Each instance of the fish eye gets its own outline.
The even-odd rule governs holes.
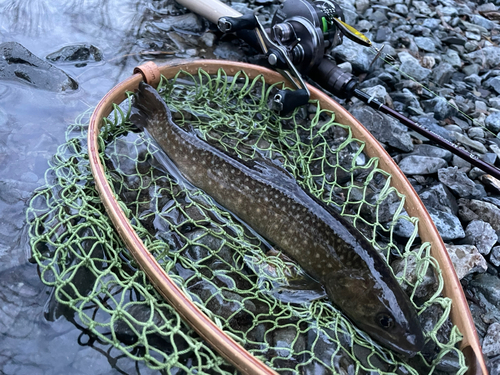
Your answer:
[[[384,313],[380,313],[376,316],[376,320],[379,326],[384,329],[391,329],[394,325],[394,319],[390,314]]]

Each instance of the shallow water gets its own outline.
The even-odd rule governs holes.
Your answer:
[[[117,83],[128,77],[141,60],[137,55],[147,41],[136,38],[142,27],[154,16],[148,9],[149,1],[127,0],[55,0],[0,0],[0,43],[16,41],[41,59],[67,45],[88,43],[97,47],[103,52],[103,61],[91,62],[79,67],[72,63],[54,63],[79,83],[77,91],[54,92],[35,88],[29,85],[12,81],[0,80],[0,313],[0,374],[90,374],[139,373],[132,362],[129,368],[114,369],[105,354],[85,345],[86,337],[72,324],[63,318],[51,323],[45,319],[44,314],[50,291],[40,281],[36,267],[28,262],[29,250],[25,219],[25,207],[34,190],[43,184],[48,162],[64,139],[66,129],[78,115],[96,104],[105,93]],[[140,373],[152,372],[141,369]]]

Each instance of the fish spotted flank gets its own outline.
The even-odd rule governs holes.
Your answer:
[[[210,195],[220,204],[243,220],[265,238],[275,244],[299,263],[308,274],[323,284],[331,301],[360,328],[381,344],[393,350],[411,356],[420,351],[424,343],[424,336],[413,305],[396,280],[385,262],[377,252],[347,221],[334,211],[328,211],[322,204],[302,190],[294,179],[281,172],[275,173],[268,168],[250,168],[182,129],[173,122],[170,111],[155,89],[142,82],[135,96],[132,120],[138,127],[146,129],[167,154],[187,180]]]

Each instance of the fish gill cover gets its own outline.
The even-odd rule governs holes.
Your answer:
[[[384,257],[416,307],[426,336],[426,344],[421,353],[408,360],[380,346],[346,319],[325,296],[321,288],[306,277],[300,267],[215,203],[212,198],[183,180],[150,138],[135,129],[129,120],[130,100],[116,106],[102,130],[100,138],[101,157],[106,166],[108,179],[121,205],[142,241],[177,284],[212,320],[248,350],[280,373],[334,374],[465,374],[465,360],[457,345],[462,337],[449,318],[451,300],[442,296],[443,282],[436,260],[430,256],[430,243],[420,243],[418,236],[418,219],[408,217],[403,207],[405,196],[390,186],[391,175],[378,168],[378,158],[369,158],[363,153],[364,143],[352,137],[349,126],[336,123],[334,113],[321,109],[315,101],[286,117],[280,117],[268,109],[268,102],[279,86],[266,84],[261,75],[252,80],[242,71],[231,77],[222,70],[212,76],[201,70],[194,76],[181,71],[171,80],[162,78],[158,90],[172,110],[178,125],[189,124],[200,138],[238,158],[279,165],[293,175],[304,189],[340,212]],[[131,257],[106,214],[93,182],[86,146],[86,136],[89,113],[85,113],[68,130],[66,143],[60,146],[46,175],[46,186],[36,191],[27,211],[33,260],[38,263],[42,282],[54,287],[47,311],[48,320],[63,316],[82,329],[80,342],[106,354],[112,366],[121,369],[125,361],[135,360],[138,368],[145,366],[170,374],[235,374],[235,370],[182,321],[177,313],[158,294]],[[412,232],[409,241],[397,242],[400,231]]]

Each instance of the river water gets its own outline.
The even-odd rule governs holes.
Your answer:
[[[110,88],[130,75],[133,69],[141,60],[136,53],[148,47],[147,41],[136,37],[144,26],[156,16],[151,10],[152,3],[161,8],[164,4],[158,1],[122,0],[1,0],[0,5],[0,43],[17,42],[42,59],[65,46],[85,43],[93,45],[102,52],[103,60],[81,64],[73,63],[54,63],[68,74],[79,84],[78,90],[50,91],[12,80],[0,80],[0,374],[90,374],[147,373],[152,371],[136,369],[133,362],[129,368],[115,368],[106,355],[84,345],[80,330],[63,318],[49,323],[44,316],[50,291],[40,282],[36,266],[28,263],[29,251],[25,214],[26,205],[34,190],[44,184],[44,174],[48,167],[48,162],[64,139],[66,129],[78,115],[95,105]]]

